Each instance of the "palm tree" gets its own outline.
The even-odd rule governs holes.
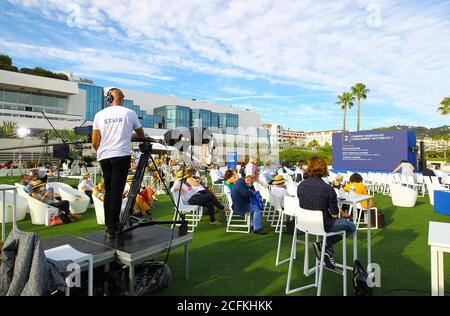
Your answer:
[[[450,113],[450,97],[447,97],[443,99],[443,101],[439,104],[442,106],[438,107],[438,111],[440,111],[442,115],[449,115]]]
[[[338,96],[337,98],[337,102],[335,104],[341,105],[341,109],[345,110],[344,111],[343,131],[345,132],[346,130],[346,116],[347,108],[349,108],[353,107],[354,103],[353,102],[355,99],[354,95],[350,92],[344,92],[343,94]]]
[[[357,83],[357,84],[351,87],[352,94],[355,96],[358,102],[357,121],[357,131],[360,131],[360,105],[361,99],[367,99],[367,94],[368,94],[370,90],[365,88],[367,87],[362,83]]]

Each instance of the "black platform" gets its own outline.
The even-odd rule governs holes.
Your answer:
[[[91,254],[93,255],[93,261],[94,267],[104,265],[111,262],[115,261],[116,257],[115,258],[116,252],[114,248],[103,245],[86,240],[82,238],[69,235],[63,235],[52,238],[46,239],[41,240],[41,245],[45,251],[46,250],[67,244],[71,246],[75,249],[81,252]]]

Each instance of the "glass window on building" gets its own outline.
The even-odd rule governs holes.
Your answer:
[[[44,95],[44,106],[49,107],[56,107],[56,98],[54,96],[48,95]]]
[[[18,93],[15,91],[9,90],[5,90],[5,100],[4,102],[12,103],[16,104],[17,103]]]
[[[31,103],[31,93],[25,93],[19,92],[18,95],[18,103],[24,105],[30,105]]]
[[[32,96],[32,105],[41,106],[43,105],[43,95],[41,94],[37,94],[33,93]]]
[[[4,101],[4,97],[5,93],[3,89],[0,89],[0,102],[3,102]]]

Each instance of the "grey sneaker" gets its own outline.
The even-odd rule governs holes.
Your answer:
[[[329,251],[325,251],[324,258],[324,262],[326,267],[330,269],[334,269],[336,268],[336,264],[334,260],[333,256]]]

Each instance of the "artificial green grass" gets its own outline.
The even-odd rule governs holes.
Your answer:
[[[272,227],[268,235],[225,233],[226,226],[211,226],[206,214],[194,233],[194,237],[189,247],[190,263],[190,277],[187,281],[184,277],[184,260],[182,248],[172,250],[168,263],[173,275],[171,286],[155,295],[177,295],[181,296],[196,295],[222,296],[263,295],[285,295],[288,263],[275,267],[275,259],[278,236]],[[429,221],[450,222],[450,217],[435,213],[429,203],[428,197],[419,198],[415,208],[401,208],[393,206],[389,197],[378,194],[375,198],[375,204],[385,215],[386,228],[372,231],[372,261],[381,265],[381,288],[374,289],[374,296],[393,288],[402,289],[406,288],[422,290],[421,293],[406,291],[391,291],[387,295],[429,295],[431,287],[430,264],[430,249],[427,243]],[[24,221],[19,222],[20,228],[25,231],[38,232],[43,239],[62,234],[81,236],[105,230],[102,226],[96,224],[94,209],[89,209],[79,221],[66,225],[54,227],[48,227],[32,225],[28,215]],[[314,276],[308,277],[302,276],[304,245],[299,244],[293,272],[292,287],[314,283]],[[342,295],[342,280],[340,276],[325,270],[321,295]],[[160,204],[152,211],[154,219],[168,220],[172,219],[173,209],[168,196],[159,196]],[[358,247],[360,260],[365,265],[367,261],[366,248],[366,231],[358,231]],[[290,252],[291,236],[284,234],[281,257],[286,259]],[[445,254],[446,289],[450,290],[450,256]],[[351,266],[353,256],[352,239],[349,237],[347,244],[347,260]],[[341,242],[335,246],[336,260],[341,263]],[[292,295],[316,295],[315,288]],[[348,272],[348,294],[352,296],[351,271]],[[225,223],[224,213],[217,213],[217,219]],[[314,253],[310,246],[310,265],[312,265]]]

